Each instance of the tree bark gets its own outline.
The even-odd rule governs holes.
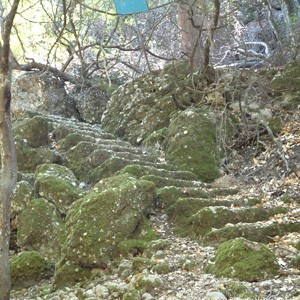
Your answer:
[[[9,250],[10,228],[10,201],[12,192],[17,180],[17,165],[15,145],[12,132],[10,104],[11,104],[11,74],[9,58],[10,48],[10,35],[13,22],[20,0],[14,0],[11,10],[6,19],[3,40],[3,45],[0,54],[0,142],[1,168],[2,166],[0,181],[0,300],[10,300],[11,280],[9,261]]]
[[[203,40],[201,37],[202,34],[203,20],[201,20],[200,15],[196,13],[197,7],[197,1],[193,0],[178,0],[178,23],[181,30],[182,40],[182,52],[189,57],[190,63],[193,68],[201,68],[204,59],[203,54],[201,50],[204,46],[203,44]]]

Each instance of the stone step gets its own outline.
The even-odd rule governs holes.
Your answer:
[[[214,230],[206,234],[203,239],[203,242],[208,245],[216,245],[231,239],[234,239],[238,237],[243,237],[249,240],[257,242],[268,243],[272,242],[272,238],[278,236],[282,236],[289,233],[294,232],[300,232],[300,222],[280,223],[276,223],[268,221],[270,222],[252,223],[228,224],[227,226],[219,229]]]
[[[197,179],[196,175],[194,173],[187,171],[180,171],[175,167],[172,164],[172,171],[170,168],[169,170],[165,168],[158,168],[151,166],[132,164],[134,165],[128,165],[123,168],[119,173],[122,174],[127,173],[132,175],[136,177],[137,178],[141,178],[145,176],[156,176],[160,178],[167,178],[177,180],[192,181],[196,181]]]
[[[96,138],[91,136],[79,134],[80,133],[70,133],[63,139],[59,142],[60,144],[61,149],[67,150],[71,148],[76,146],[79,142],[89,142],[97,145],[98,146],[104,145],[115,146],[131,148],[134,148],[125,142],[120,140],[114,139]]]
[[[187,229],[189,236],[196,238],[197,237],[201,237],[212,230],[224,227],[228,223],[232,224],[236,224],[241,222],[248,223],[255,223],[255,222],[267,220],[274,215],[287,213],[288,210],[282,207],[274,207],[270,208],[260,207],[236,208],[237,209],[218,206],[210,206],[200,210],[195,214],[190,217],[187,224]]]
[[[127,166],[131,165],[146,166],[151,167],[154,169],[162,169],[168,171],[172,171],[177,169],[175,166],[163,163],[158,163],[146,161],[144,161],[140,159],[132,160],[115,156],[108,159],[102,164],[98,167],[96,167],[90,175],[88,179],[89,184],[90,183],[95,183],[99,181],[103,178],[110,177]]]
[[[166,209],[175,204],[178,199],[183,198],[213,198],[217,196],[224,196],[237,194],[238,190],[234,188],[230,189],[231,188],[215,188],[215,189],[200,187],[183,187],[167,186],[157,190],[157,202],[160,208]]]
[[[237,207],[245,207],[254,206],[261,203],[263,201],[259,198],[241,199],[226,200],[220,199],[214,199],[192,198],[179,198],[174,205],[170,206],[166,211],[170,220],[176,224],[180,225],[182,222],[186,223],[186,220],[193,215],[203,208],[211,206]]]
[[[161,188],[166,186],[185,187],[209,187],[209,184],[204,183],[200,181],[192,180],[188,180],[176,179],[168,177],[164,177],[153,175],[144,175],[146,176],[142,176],[141,179],[151,181],[155,184],[157,188]]]

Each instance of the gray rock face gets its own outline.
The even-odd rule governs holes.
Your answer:
[[[89,88],[77,89],[71,93],[71,96],[74,100],[77,109],[80,115],[80,118],[84,121],[93,124],[97,124],[101,122],[102,115],[105,110],[108,99],[107,95],[99,88],[93,87],[94,88]]]
[[[64,88],[64,84],[58,79],[47,73],[43,73],[27,72],[16,78],[12,87],[12,95],[13,99],[12,104],[12,111],[14,115],[18,116],[23,114],[27,111],[32,111],[41,113],[54,114],[69,117],[74,116],[76,112],[75,106],[71,103],[67,101],[67,94]]]

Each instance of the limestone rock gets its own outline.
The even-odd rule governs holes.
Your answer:
[[[27,111],[31,111],[48,114],[55,114],[70,117],[75,114],[75,105],[67,102],[67,94],[65,90],[64,85],[60,80],[48,73],[27,72],[22,74],[16,78],[12,87],[12,95],[13,99],[12,104],[12,112],[17,116],[23,115]]]
[[[54,275],[53,288],[56,290],[63,287],[70,286],[74,285],[79,282],[83,282],[90,278],[92,274],[90,270],[79,266],[67,261],[62,261],[56,266],[56,270]]]
[[[39,196],[44,198],[55,204],[61,213],[66,213],[66,212],[71,204],[78,199],[79,199],[81,190],[79,188],[79,183],[77,179],[71,170],[66,167],[60,165],[54,164],[44,164],[37,167],[36,171],[36,175],[35,188]]]
[[[92,88],[85,88],[77,89],[71,92],[71,97],[73,97],[76,107],[80,115],[80,118],[84,121],[92,124],[96,124],[101,122],[101,118],[104,111],[105,111],[107,102],[108,102],[108,97],[100,88],[94,87]]]
[[[65,242],[63,246],[63,255],[65,259],[73,262],[76,264],[90,268],[95,266],[102,267],[106,266],[108,261],[118,256],[120,252],[118,248],[120,242],[128,238],[132,238],[142,224],[144,216],[148,213],[153,204],[154,192],[154,184],[150,182],[136,179],[127,175],[121,175],[104,180],[97,184],[92,191],[83,198],[77,201],[73,204],[68,212],[65,230]]]
[[[206,182],[211,182],[219,176],[219,167],[220,163],[217,150],[216,137],[216,131],[215,126],[208,114],[205,110],[189,109],[175,114],[170,123],[170,125],[167,131],[165,153],[167,161],[168,161],[176,165],[183,170],[190,171],[196,174],[199,178]]]
[[[60,248],[62,228],[62,220],[55,207],[45,199],[40,198],[38,199],[33,199],[18,217],[17,228],[18,226],[17,241],[18,246],[25,249],[38,251],[49,258],[58,258],[60,253]]]
[[[60,154],[55,150],[45,147],[33,148],[28,145],[27,140],[17,136],[15,139],[17,156],[18,170],[24,172],[35,172],[37,166],[41,164],[47,163],[51,163],[62,164],[62,158]]]
[[[250,241],[242,237],[222,243],[218,248],[214,264],[208,267],[208,271],[218,276],[234,278],[245,281],[253,282],[263,280],[267,278],[272,277],[278,274],[279,266],[276,260],[274,253],[263,244]]]
[[[12,216],[14,216],[18,214],[24,210],[30,202],[32,199],[34,195],[34,189],[32,185],[26,181],[18,181],[13,191],[13,193],[11,199],[11,212]]]
[[[35,116],[35,117],[27,119],[21,120],[23,121],[17,122],[14,126],[14,134],[17,135],[21,136],[22,138],[26,140],[27,144],[31,147],[36,148],[42,146],[44,146],[48,144],[48,123],[43,117],[39,116]]]
[[[50,265],[48,261],[39,253],[35,251],[28,251],[26,252],[22,252],[11,258],[10,262],[12,283],[12,287],[15,289],[26,288],[30,286],[38,284],[42,280],[48,278],[50,275]]]

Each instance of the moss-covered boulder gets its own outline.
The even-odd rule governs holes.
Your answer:
[[[74,173],[77,178],[81,179],[85,178],[85,177],[90,170],[91,167],[88,159],[92,152],[97,149],[97,145],[95,143],[85,142],[87,141],[83,141],[78,143],[75,147],[73,147],[68,151],[66,155],[67,165]]]
[[[119,136],[123,137],[135,145],[141,144],[144,139],[154,132],[168,126],[170,118],[169,114],[176,110],[176,107],[172,101],[171,93],[176,89],[174,78],[175,74],[169,74],[169,70],[151,72],[121,86],[112,96],[107,105],[107,109],[104,114],[102,119],[102,123],[105,129]],[[182,64],[180,70],[185,68],[185,72],[176,74],[183,78],[187,72],[186,64]]]
[[[12,288],[15,289],[27,288],[34,285],[38,284],[42,280],[50,277],[51,266],[47,260],[39,253],[35,251],[28,251],[26,252],[22,252],[12,257],[10,261],[11,274],[12,284]]]
[[[97,266],[102,267],[106,266],[109,260],[118,257],[120,253],[119,244],[126,239],[135,238],[135,234],[143,224],[144,217],[148,214],[153,204],[155,185],[151,182],[138,180],[126,174],[106,179],[96,184],[92,191],[83,198],[75,202],[71,207],[67,215],[67,220],[65,230],[65,242],[63,246],[63,255],[66,260],[78,265],[90,268]]]
[[[86,88],[79,87],[81,88],[75,88],[72,92],[71,90],[70,96],[73,98],[81,119],[86,122],[93,124],[97,123],[101,123],[101,118],[106,106],[108,99],[107,95],[98,87]]]
[[[70,205],[80,197],[81,190],[79,188],[79,183],[77,179],[72,171],[66,167],[60,165],[54,164],[44,164],[37,167],[35,175],[36,175],[35,188],[39,196],[44,198],[48,200],[54,204],[58,208],[61,213],[65,213]]]
[[[213,229],[218,228],[224,227],[227,223],[236,224],[242,221],[245,223],[252,223],[265,220],[274,215],[287,212],[287,209],[280,207],[269,208],[259,207],[244,208],[236,209],[232,209],[224,207],[218,206],[211,206],[209,207],[203,208],[189,218],[188,225],[188,231],[191,236],[202,236]]]
[[[21,74],[17,70],[18,74],[15,73],[16,77],[12,86],[12,95],[13,99],[12,104],[12,110],[15,116],[24,115],[27,111],[31,111],[46,114],[59,115],[69,117],[76,115],[74,104],[70,102],[63,82],[49,72],[26,72]]]
[[[215,125],[211,119],[207,110],[193,109],[187,109],[187,110],[176,113],[171,120],[166,136],[166,145],[165,149],[166,159],[180,168],[180,169],[190,171],[196,174],[199,178],[206,182],[210,182],[217,178],[219,175],[220,156],[217,149],[216,134],[216,130]]]
[[[62,220],[54,205],[50,203],[45,199],[33,199],[18,217],[17,225],[18,229],[17,236],[17,245],[23,249],[37,251],[49,258],[55,259],[59,257],[60,251],[61,236],[63,225]]]
[[[34,196],[34,189],[32,185],[29,182],[25,181],[18,181],[13,191],[13,193],[11,199],[11,212],[12,216],[14,216],[18,214],[26,208],[26,207],[30,202]]]
[[[48,163],[62,164],[62,158],[60,154],[56,151],[46,147],[33,148],[29,146],[26,139],[20,138],[18,135],[15,139],[17,156],[18,170],[24,172],[35,172],[37,166],[41,164]]]
[[[28,119],[23,120],[16,123],[15,122],[14,128],[13,130],[15,135],[19,135],[20,136],[27,141],[27,143],[29,146],[34,148],[42,146],[47,145],[48,141],[48,135],[49,131],[48,124],[47,120],[40,116],[35,116],[35,117]]]
[[[290,232],[296,232],[300,231],[300,222],[294,223],[274,223],[268,224],[252,223],[248,223],[228,224],[228,226],[208,232],[204,237],[204,242],[211,245],[218,244],[222,242],[240,237],[244,237],[252,241],[260,242],[265,243],[269,243],[272,239],[272,237],[278,236],[282,236]]]
[[[272,82],[272,87],[274,90],[278,90],[284,92],[300,92],[300,62],[298,61],[292,61],[286,65],[283,72],[279,75],[274,78]]]
[[[234,278],[245,281],[254,282],[266,279],[274,276],[278,274],[279,268],[275,255],[265,245],[247,240],[244,238],[239,238],[225,242],[219,246],[217,252],[214,263],[206,269],[217,276]]]
[[[54,276],[53,283],[53,287],[55,290],[66,287],[67,286],[71,286],[81,282],[81,283],[91,278],[92,274],[90,269],[84,268],[67,261],[62,261],[56,265],[56,270]]]
[[[160,276],[155,274],[145,273],[140,273],[133,276],[129,284],[130,289],[135,289],[140,290],[144,292],[151,292],[158,289],[162,288],[164,284],[164,282]]]

